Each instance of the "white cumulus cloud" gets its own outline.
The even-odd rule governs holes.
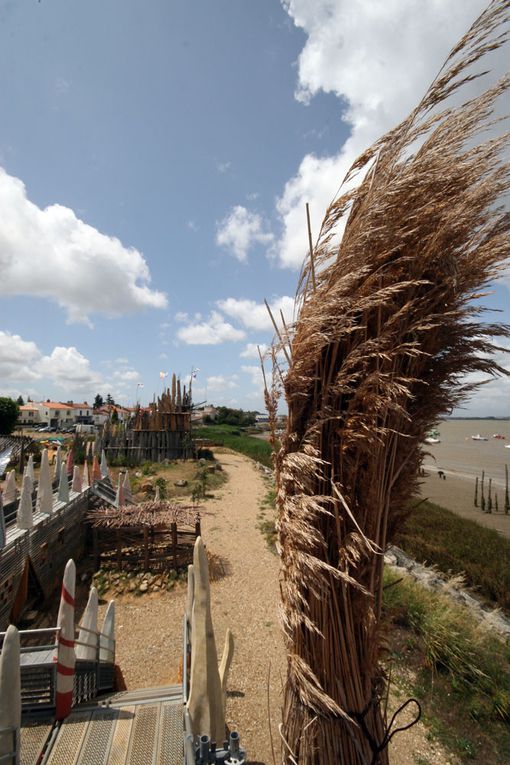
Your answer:
[[[238,388],[239,386],[237,381],[239,376],[235,375],[228,376],[220,375],[207,377],[207,386],[210,391],[218,391],[216,390],[225,391],[223,390]]]
[[[256,244],[270,245],[273,241],[273,234],[264,230],[264,224],[260,215],[252,212],[240,205],[236,205],[232,210],[217,226],[216,243],[230,251],[233,256],[241,262],[246,261],[250,249]]]
[[[263,343],[258,344],[254,343],[248,343],[240,354],[240,358],[253,359],[259,359],[259,349],[261,354],[263,357],[268,348],[267,344]]]
[[[225,320],[223,316],[214,310],[208,320],[195,323],[190,323],[186,326],[181,328],[177,331],[177,338],[186,344],[191,345],[218,345],[225,342],[236,342],[245,338],[245,332],[235,328]]]
[[[41,209],[29,200],[23,183],[0,168],[0,268],[2,275],[0,282],[0,294],[37,296],[52,300],[65,310],[70,321],[90,323],[90,314],[101,314],[110,317],[119,316],[146,308],[164,308],[167,303],[165,294],[150,288],[150,273],[146,261],[138,250],[126,247],[115,237],[108,236],[80,220],[71,209],[57,204]]]
[[[344,106],[343,118],[350,127],[350,136],[336,155],[320,158],[311,154],[304,157],[296,174],[286,185],[276,207],[283,226],[282,236],[274,248],[282,266],[299,267],[307,252],[305,202],[310,204],[313,233],[317,234],[327,206],[334,196],[349,167],[360,153],[407,115],[420,100],[453,46],[485,7],[485,0],[388,0],[367,0],[355,3],[344,0],[282,0],[283,5],[296,25],[306,32],[307,41],[299,57],[297,98],[306,102],[321,90],[339,96]]]
[[[0,331],[0,377],[2,381],[18,382],[23,389],[28,381],[41,380],[46,379],[51,385],[59,388],[68,394],[75,392],[91,392],[92,388],[100,385],[102,381],[102,375],[91,368],[89,360],[74,347],[68,347],[56,346],[49,355],[44,355],[34,342],[25,340],[18,335]]]
[[[227,299],[217,301],[216,305],[222,311],[229,316],[236,319],[247,328],[253,330],[272,330],[273,326],[269,313],[264,303],[258,303],[254,300],[248,299],[227,298]],[[281,325],[280,311],[282,310],[286,323],[291,323],[294,309],[294,298],[287,296],[282,296],[268,301],[273,315],[278,325]]]

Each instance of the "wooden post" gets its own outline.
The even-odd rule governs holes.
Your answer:
[[[176,574],[178,570],[177,547],[177,526],[176,522],[171,523],[172,543],[174,567]]]
[[[99,550],[98,530],[95,526],[92,531],[93,537],[93,552],[94,564],[96,571],[99,567],[99,557],[100,559]]]
[[[143,532],[144,556],[144,570],[147,571],[149,570],[149,553],[148,532],[148,528],[144,525]]]
[[[117,562],[119,570],[122,570],[122,552],[121,537],[121,533],[120,529],[117,529],[116,532],[117,555]]]

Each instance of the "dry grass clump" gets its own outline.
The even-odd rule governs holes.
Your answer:
[[[435,422],[474,389],[473,383],[461,383],[466,372],[505,373],[492,359],[494,336],[510,335],[510,327],[482,322],[475,301],[500,273],[509,253],[509,216],[500,204],[509,184],[509,167],[502,157],[507,134],[481,140],[481,134],[490,126],[495,100],[509,88],[509,77],[460,107],[448,106],[447,99],[474,78],[467,68],[506,41],[509,2],[495,1],[461,40],[416,110],[357,160],[346,179],[350,183],[361,170],[366,173],[356,188],[336,198],[328,209],[315,247],[304,269],[299,290],[297,323],[280,334],[290,363],[283,384],[289,410],[288,428],[276,459],[282,577],[283,616],[288,652],[288,673],[285,691],[283,735],[288,744],[286,761],[304,763],[386,764],[388,734],[382,702],[386,683],[379,664],[383,553],[416,490],[424,437]],[[274,414],[274,391],[266,400]],[[345,216],[348,222],[338,244]]]

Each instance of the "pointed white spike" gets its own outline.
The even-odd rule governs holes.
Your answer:
[[[88,489],[90,487],[89,474],[88,466],[87,461],[85,461],[83,469],[82,480],[82,490],[84,491]]]
[[[127,505],[133,502],[131,487],[128,470],[126,470],[123,483],[125,502]]]
[[[16,490],[16,483],[15,470],[10,470],[7,475],[7,477],[4,489],[4,502],[5,504],[13,502],[16,500],[17,491]]]
[[[5,520],[3,508],[3,494],[0,489],[0,552],[4,548],[6,541],[6,535]]]
[[[116,493],[115,506],[118,508],[125,504],[125,499],[122,479],[122,475],[119,473],[118,479],[118,483]]]
[[[62,458],[61,453],[61,449],[60,444],[57,449],[57,451],[55,459],[55,463],[54,478],[60,480],[61,472]]]
[[[56,720],[62,720],[68,716],[71,710],[73,694],[75,659],[74,638],[75,640],[74,626],[76,569],[74,561],[70,559],[66,565],[64,572],[59,610],[57,618],[58,639],[57,648],[56,712]],[[67,469],[64,463],[63,470]]]
[[[81,479],[79,466],[75,465],[74,464],[73,468],[72,489],[74,492],[81,493],[82,489]]]
[[[194,575],[193,566],[191,563],[188,567],[187,592],[186,614],[190,628],[191,628],[192,624],[193,600],[194,598]]]
[[[52,512],[53,502],[53,493],[48,455],[48,451],[45,447],[42,452],[39,480],[37,490],[37,496],[36,507],[39,512],[49,514]]]
[[[161,498],[160,497],[160,489],[159,485],[156,485],[155,493],[155,497],[154,498],[156,502],[159,502]]]
[[[213,741],[222,741],[225,736],[225,721],[223,709],[223,695],[217,661],[217,655],[210,606],[210,593],[207,557],[201,537],[198,537],[195,544],[193,561],[194,581],[194,596],[192,626],[193,648],[192,652],[190,693],[187,706],[191,717],[193,735],[209,735]]]
[[[69,493],[69,486],[67,472],[66,464],[62,461],[61,466],[60,479],[58,493],[58,500],[62,502],[68,503],[70,498]]]
[[[220,680],[223,694],[223,708],[225,713],[226,703],[226,696],[228,675],[234,652],[234,638],[230,628],[227,628],[226,633],[224,647],[219,669]]]
[[[20,529],[29,529],[33,527],[32,487],[32,482],[27,473],[23,477],[22,487],[17,512],[17,527]]]
[[[9,765],[20,762],[20,741],[21,707],[20,662],[20,647],[18,630],[11,624],[7,629],[0,658],[0,729],[10,729],[4,733],[0,733],[0,761]],[[12,753],[12,759],[7,757]]]
[[[109,471],[106,456],[104,448],[102,451],[100,467],[101,473],[102,478],[105,478],[109,476]]]
[[[76,658],[91,661],[97,660],[97,653],[98,647],[97,640],[97,636],[91,632],[97,633],[98,611],[98,593],[96,587],[91,587],[87,604],[81,620],[81,626],[78,637],[78,644],[83,643],[87,645],[76,645]]]
[[[32,453],[31,455],[30,453],[26,467],[26,471],[29,476],[33,484],[35,481],[34,462]]]
[[[22,487],[25,476],[28,479],[30,487],[30,491],[32,494],[34,487],[34,482],[30,475],[30,473],[28,469],[28,465],[26,465],[24,470],[22,480]]]
[[[114,663],[115,653],[115,648],[114,644],[115,636],[115,604],[113,600],[109,602],[105,615],[101,631],[100,644],[100,661],[104,661]]]

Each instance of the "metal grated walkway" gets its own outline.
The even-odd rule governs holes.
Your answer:
[[[21,736],[21,765],[36,765],[45,743],[50,741],[44,759],[45,765],[183,765],[183,699],[181,686],[161,688],[115,694],[99,704],[81,705],[61,724],[56,734],[50,739],[51,725],[23,726]]]

